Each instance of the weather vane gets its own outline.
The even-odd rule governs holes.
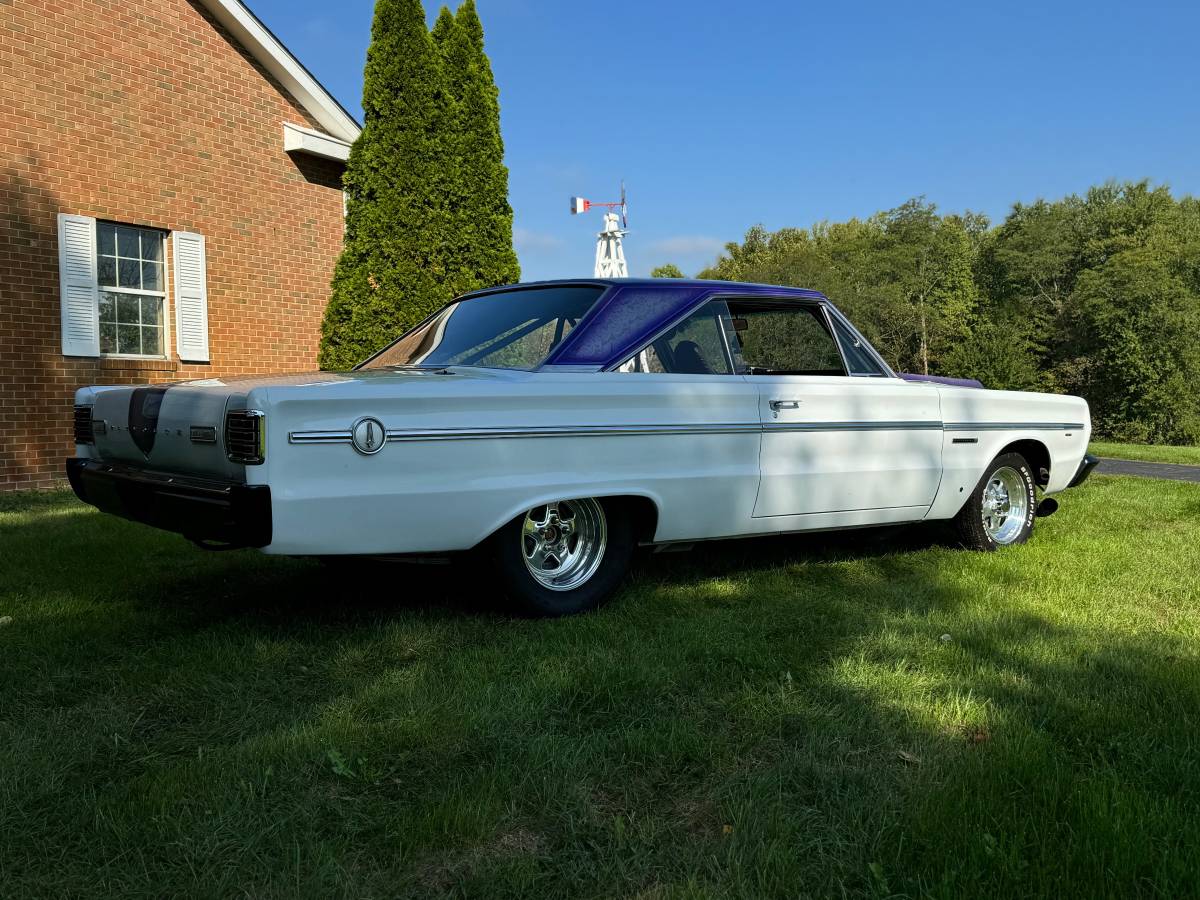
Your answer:
[[[625,183],[621,181],[621,200],[612,202],[597,202],[578,197],[571,197],[571,215],[585,213],[595,206],[607,209],[603,219],[603,230],[597,234],[597,239],[594,270],[595,277],[628,277],[628,270],[623,250],[622,240],[627,232],[628,225]]]

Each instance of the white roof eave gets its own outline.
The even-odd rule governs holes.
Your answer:
[[[263,67],[290,93],[324,130],[341,142],[348,144],[353,142],[361,131],[360,126],[249,9],[238,0],[200,0],[200,2]]]
[[[344,162],[348,161],[351,144],[318,131],[291,123],[285,122],[283,126],[284,134],[284,150],[289,153],[298,152],[337,161]]]

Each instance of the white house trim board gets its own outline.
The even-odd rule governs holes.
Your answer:
[[[285,152],[299,152],[319,157],[345,162],[349,158],[350,143],[311,129],[285,122],[283,124],[284,148]]]
[[[351,144],[358,136],[361,130],[358,124],[251,11],[238,0],[200,0],[200,2],[231,34],[301,105],[316,121],[334,137]]]

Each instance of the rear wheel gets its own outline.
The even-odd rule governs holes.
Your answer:
[[[610,597],[626,574],[635,543],[630,518],[621,504],[590,498],[556,501],[533,508],[504,526],[490,539],[487,546],[506,595],[518,612],[535,616],[561,616],[592,610]]]
[[[1032,533],[1036,510],[1035,484],[1031,467],[1020,454],[1008,453],[997,457],[989,466],[984,476],[954,520],[957,532],[964,545],[972,549],[991,551],[1003,546],[1025,543]]]

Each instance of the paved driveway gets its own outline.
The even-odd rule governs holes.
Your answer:
[[[1107,458],[1102,458],[1095,471],[1099,474],[1114,475],[1121,475],[1195,482],[1200,483],[1200,466],[1157,463]]]

